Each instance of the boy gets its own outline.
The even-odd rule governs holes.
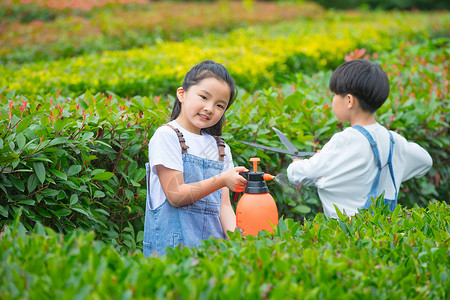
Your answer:
[[[346,62],[337,68],[330,79],[329,86],[334,95],[332,105],[333,111],[340,122],[349,122],[352,126],[332,136],[329,142],[325,144],[321,151],[309,159],[296,161],[290,164],[287,170],[288,177],[291,183],[297,185],[301,184],[317,186],[319,196],[322,202],[325,215],[337,219],[337,214],[333,204],[337,206],[340,211],[349,216],[355,215],[359,209],[369,207],[371,203],[371,197],[375,198],[385,191],[385,202],[390,204],[389,210],[393,211],[397,203],[397,196],[401,183],[413,177],[424,176],[432,166],[432,160],[428,152],[416,144],[408,141],[397,133],[388,130],[375,121],[375,112],[385,101],[389,94],[389,82],[387,76],[380,66],[366,60],[359,59]]]

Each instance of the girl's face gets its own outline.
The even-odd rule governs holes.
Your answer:
[[[230,97],[230,88],[226,82],[213,78],[205,78],[196,85],[192,85],[187,91],[180,87],[177,91],[177,97],[182,104],[180,113],[176,120],[182,127],[191,132],[197,134],[201,134],[201,129],[210,127],[216,124],[222,117],[227,107]]]

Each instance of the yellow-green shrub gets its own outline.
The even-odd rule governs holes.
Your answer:
[[[190,67],[207,58],[223,63],[230,71],[240,87],[249,90],[275,84],[281,78],[294,72],[332,68],[342,62],[346,53],[363,46],[374,51],[392,47],[393,42],[400,40],[426,39],[436,30],[450,27],[450,17],[449,13],[435,13],[429,14],[392,12],[394,13],[331,13],[322,21],[307,19],[267,26],[258,26],[235,30],[227,34],[221,35],[213,34],[186,40],[182,42],[162,42],[154,46],[124,51],[105,52],[100,55],[91,55],[58,61],[19,65],[0,66],[0,87],[7,86],[7,90],[15,90],[26,95],[43,94],[61,89],[64,95],[79,95],[88,89],[92,92],[112,91],[121,96],[156,94],[166,94],[174,91],[180,84],[184,75]]]

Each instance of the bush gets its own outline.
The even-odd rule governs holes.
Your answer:
[[[397,299],[447,299],[450,292],[450,261],[448,253],[450,237],[449,204],[437,202],[429,204],[426,208],[415,207],[408,210],[399,205],[392,214],[383,205],[383,201],[378,201],[376,205],[354,218],[329,219],[319,213],[313,221],[295,222],[291,219],[281,219],[274,234],[262,231],[258,237],[243,237],[238,232],[232,233],[229,241],[210,239],[202,242],[198,250],[187,248],[179,248],[169,251],[167,255],[144,258],[140,251],[131,254],[121,255],[109,245],[94,240],[94,234],[77,230],[65,236],[60,235],[49,228],[38,224],[29,235],[17,217],[15,225],[5,227],[0,241],[0,256],[3,262],[0,266],[0,297],[4,299],[29,298],[33,299],[60,298],[106,298],[139,299],[147,298],[164,299],[172,298],[187,299],[209,298],[228,299],[248,298],[255,299],[294,299],[300,297],[306,299],[376,299],[380,298]]]
[[[190,67],[205,59],[213,58],[227,67],[241,88],[252,91],[274,85],[283,80],[292,79],[289,72],[315,72],[319,70],[327,70],[336,66],[348,52],[363,46],[369,51],[389,50],[400,41],[409,41],[425,40],[434,32],[449,28],[449,14],[429,14],[378,13],[374,14],[359,12],[354,14],[350,13],[329,14],[320,22],[314,19],[301,19],[291,22],[285,22],[274,25],[263,25],[234,30],[227,34],[214,34],[186,39],[181,42],[162,42],[152,46],[124,51],[114,51],[51,62],[41,62],[30,64],[0,66],[0,87],[7,86],[6,91],[15,90],[26,96],[51,93],[61,89],[64,95],[75,97],[89,90],[94,93],[111,91],[122,97],[131,97],[137,95],[166,95],[175,91]],[[415,26],[403,26],[406,22]]]
[[[38,5],[33,3],[11,5],[0,3],[0,19],[6,21],[0,29],[0,50],[0,63],[21,63],[42,60],[53,60],[81,55],[98,53],[103,51],[129,49],[157,44],[164,40],[177,41],[213,32],[226,32],[232,29],[256,24],[273,23],[300,18],[321,17],[325,10],[315,3],[256,3],[249,7],[238,1],[226,2],[198,3],[150,2],[146,0],[138,0],[139,4],[120,5],[115,1],[105,6],[96,8],[88,7],[98,5],[104,5],[112,0],[98,1],[51,1],[53,6],[60,4],[59,8]],[[89,8],[78,7],[83,3]],[[24,21],[32,21],[25,25]],[[68,5],[75,5],[74,9]],[[220,12],[220,19],[216,16]]]
[[[144,206],[146,193],[144,164],[148,159],[147,144],[155,129],[167,121],[172,107],[170,99],[137,96],[129,99],[122,99],[113,94],[106,95],[86,93],[74,99],[56,94],[31,99],[12,93],[2,97],[0,130],[0,222],[10,221],[20,207],[24,207],[23,220],[30,230],[37,221],[66,234],[77,227],[94,230],[99,238],[127,249],[135,249],[142,238]],[[348,59],[367,55],[381,64],[390,77],[391,91],[388,101],[378,112],[378,122],[418,143],[430,152],[435,164],[427,176],[403,183],[398,202],[410,208],[416,203],[423,206],[433,199],[444,201],[450,199],[447,177],[449,173],[446,145],[450,142],[448,138],[449,108],[446,90],[449,66],[447,40],[443,39],[421,44],[400,44],[397,51],[382,53],[369,53],[360,49],[350,53]],[[282,147],[271,128],[275,126],[284,132],[300,150],[313,151],[322,147],[336,131],[343,127],[332,114],[328,81],[331,75],[329,71],[310,76],[298,74],[296,82],[247,94],[241,91],[237,100],[226,114],[224,137],[232,149],[235,164],[250,167],[249,158],[256,155],[261,158],[260,170],[273,174],[284,173],[292,158],[278,153],[268,153],[240,144],[240,140],[260,143],[269,146]],[[299,191],[271,181],[268,188],[276,201],[280,215],[297,220],[313,218],[322,207],[315,188],[303,188]]]
[[[31,230],[37,221],[62,233],[66,234],[77,228],[95,231],[99,238],[119,247],[125,246],[132,250],[136,249],[136,242],[140,242],[143,228],[142,220],[146,191],[144,162],[148,159],[147,143],[155,129],[154,122],[159,123],[158,106],[152,99],[137,97],[119,104],[115,95],[93,95],[88,92],[75,99],[65,98],[60,95],[52,95],[45,99],[40,97],[31,101],[21,96],[7,95],[4,99],[10,103],[0,108],[1,115],[5,117],[0,122],[0,223],[10,220],[22,208],[24,225]],[[145,109],[152,102],[153,111]],[[168,102],[161,101],[160,106],[165,107]]]
[[[323,7],[341,9],[351,9],[360,8],[379,9],[383,10],[402,9],[400,10],[408,9],[431,10],[450,9],[450,2],[443,0],[380,0],[350,0],[352,1],[344,0],[313,0],[316,2],[323,6]]]

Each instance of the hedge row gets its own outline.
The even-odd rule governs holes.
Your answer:
[[[331,69],[342,63],[345,55],[355,49],[363,47],[372,52],[390,50],[400,40],[418,41],[449,31],[450,15],[443,13],[426,14],[418,13],[407,14],[398,12],[372,14],[363,12],[347,13],[328,13],[323,20],[305,19],[273,25],[263,25],[234,30],[226,34],[214,34],[188,39],[181,42],[162,42],[152,46],[126,51],[105,52],[100,55],[89,55],[56,61],[17,65],[0,66],[0,87],[6,86],[7,91],[15,90],[25,95],[43,95],[61,90],[64,95],[75,97],[89,90],[94,93],[111,91],[123,97],[130,97],[136,95],[167,95],[175,90],[190,67],[207,58],[213,58],[226,66],[242,88],[251,91],[276,84],[297,72],[312,74],[318,71]]]
[[[94,240],[95,235],[77,230],[65,237],[38,223],[31,234],[20,224],[18,215],[14,225],[5,227],[0,242],[0,277],[0,298],[5,299],[29,298],[34,299],[95,299],[99,298],[142,299],[236,299],[240,298],[267,299],[448,299],[450,292],[450,232],[449,205],[441,202],[431,203],[425,208],[406,209],[400,206],[391,214],[381,201],[351,220],[343,216],[339,220],[326,218],[323,214],[317,215],[313,221],[295,222],[291,219],[281,219],[274,235],[262,231],[258,237],[242,237],[238,232],[232,233],[230,241],[210,239],[202,242],[198,250],[187,248],[178,248],[168,252],[167,256],[144,258],[141,252],[121,255],[109,245]]]
[[[129,99],[122,99],[113,94],[96,94],[86,93],[74,99],[57,93],[42,97],[29,98],[11,93],[1,95],[0,123],[0,223],[11,222],[14,215],[22,208],[24,224],[31,230],[37,221],[62,233],[67,233],[77,228],[94,230],[98,237],[118,246],[134,250],[142,239],[144,205],[146,192],[144,163],[148,160],[147,144],[155,129],[168,120],[173,98],[135,96]],[[381,64],[390,76],[392,90],[388,101],[378,114],[380,123],[422,145],[433,156],[434,166],[427,177],[412,180],[403,185],[398,202],[410,207],[416,203],[424,205],[433,198],[443,201],[450,199],[447,177],[449,173],[447,148],[450,143],[448,135],[449,114],[448,83],[448,40],[436,40],[425,44],[400,45],[397,51],[377,54],[378,58],[371,57]],[[241,144],[240,140],[281,147],[275,134],[271,129],[273,125],[283,131],[299,149],[309,151],[319,148],[342,126],[332,114],[330,105],[331,96],[327,87],[331,71],[309,76],[298,74],[296,83],[241,95],[226,114],[224,137],[232,149],[235,164],[249,166],[249,158],[255,155],[262,158],[260,167],[272,174],[284,173],[291,158],[277,154],[269,154]],[[271,182],[268,187],[276,200],[281,215],[298,220],[306,217],[311,220],[320,210],[320,202],[314,189],[303,188],[299,191]]]
[[[45,5],[33,4],[34,0],[30,3],[9,5],[5,3],[0,3],[0,17],[2,25],[0,29],[0,63],[20,63],[41,60],[52,60],[81,55],[97,53],[107,50],[120,50],[152,45],[163,40],[177,41],[211,32],[225,32],[235,28],[263,23],[273,23],[305,17],[317,19],[325,12],[319,5],[312,3],[283,3],[259,2],[252,5],[242,2],[185,3],[138,1],[124,5],[113,4],[111,0],[97,1],[70,1],[74,8],[69,7],[64,1],[51,1]],[[88,6],[107,4],[106,6],[88,9],[76,8],[83,3]]]

